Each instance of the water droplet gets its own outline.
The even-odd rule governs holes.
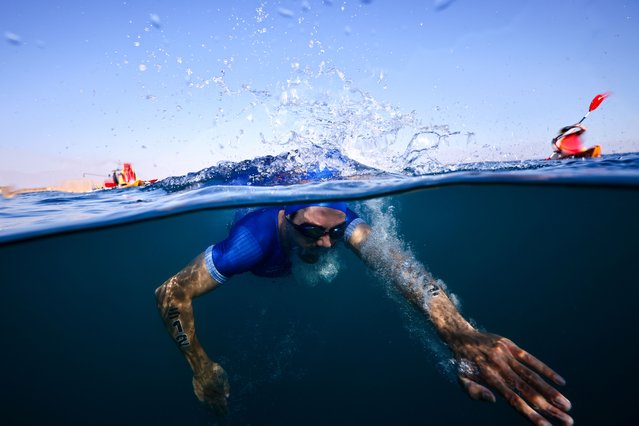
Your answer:
[[[448,8],[454,1],[455,0],[434,0],[434,5],[435,11],[439,12],[444,10]]]
[[[279,15],[286,18],[291,18],[295,15],[294,14],[292,10],[286,8],[280,7],[278,10]]]
[[[139,71],[143,72],[146,71],[147,67],[145,64],[139,64],[138,67]]]
[[[15,45],[17,46],[22,45],[22,41],[20,37],[16,34],[9,31],[5,32],[5,38],[10,44]]]
[[[256,12],[257,14],[255,18],[257,23],[261,23],[262,22],[268,17],[268,14],[264,9],[263,5],[256,9]]]
[[[156,14],[150,14],[149,16],[150,22],[152,26],[158,29],[161,28],[161,22],[159,16]]]

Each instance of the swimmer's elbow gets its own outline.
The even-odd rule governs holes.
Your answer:
[[[165,306],[179,304],[185,296],[185,292],[179,289],[176,281],[176,277],[174,276],[155,289],[155,297],[158,308]]]
[[[352,233],[348,241],[349,245],[358,252],[362,246],[368,238],[371,232],[370,226],[364,223],[360,223],[355,229]]]
[[[203,255],[200,255],[186,267],[167,280],[155,290],[155,297],[158,304],[166,306],[171,305],[176,306],[183,305],[189,305],[193,299],[216,288],[218,284],[209,274],[204,263]]]
[[[168,291],[167,293],[167,283],[162,284],[162,285],[155,289],[154,293],[156,302],[156,306],[160,309],[166,304]]]
[[[155,298],[158,305],[160,305],[163,300],[164,300],[166,293],[166,289],[165,285],[167,284],[162,284],[162,285],[156,288],[154,292]]]

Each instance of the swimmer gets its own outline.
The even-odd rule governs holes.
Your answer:
[[[567,413],[572,405],[563,395],[545,381],[543,376],[558,385],[566,384],[564,379],[539,360],[506,338],[477,330],[459,312],[447,294],[442,282],[436,279],[398,245],[391,248],[379,245],[375,231],[343,202],[305,204],[259,209],[246,214],[233,225],[227,238],[209,247],[188,265],[155,290],[157,306],[167,330],[185,357],[193,372],[192,384],[197,398],[219,415],[227,414],[230,389],[227,374],[221,365],[211,360],[198,340],[196,334],[192,300],[219,287],[235,275],[248,272],[261,277],[278,277],[290,274],[293,256],[307,263],[315,263],[338,243],[342,242],[370,267],[392,282],[404,296],[430,319],[442,339],[451,350],[458,366],[458,380],[472,399],[495,402],[495,391],[535,425],[550,425],[549,418],[570,426],[574,421]]]

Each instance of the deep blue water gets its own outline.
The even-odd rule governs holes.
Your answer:
[[[431,175],[391,175],[352,166],[347,175],[315,175],[316,183],[281,173],[277,186],[264,186],[281,168],[254,167],[258,162],[221,166],[187,176],[171,178],[147,188],[77,194],[35,193],[0,200],[0,279],[3,291],[2,411],[5,424],[217,424],[217,420],[199,404],[192,391],[190,369],[166,333],[155,308],[153,290],[213,242],[223,239],[237,207],[277,204],[306,199],[347,199],[372,225],[390,229],[410,245],[412,253],[460,299],[462,313],[481,328],[510,338],[551,366],[568,381],[562,392],[571,400],[577,424],[637,425],[639,416],[633,406],[639,374],[634,366],[637,332],[637,268],[639,232],[639,154],[613,154],[594,161],[486,163],[461,165]],[[336,279],[314,285],[294,277],[267,280],[249,275],[234,277],[226,286],[195,301],[198,336],[210,355],[225,367],[231,382],[231,412],[226,423],[243,425],[528,424],[501,399],[495,405],[471,401],[458,386],[450,368],[449,354],[434,335],[428,321],[397,297],[386,283],[369,273],[354,255],[341,246]]]

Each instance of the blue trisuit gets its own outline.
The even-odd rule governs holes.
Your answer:
[[[279,277],[290,273],[292,264],[288,256],[283,250],[278,231],[278,214],[282,207],[272,207],[259,209],[251,212],[242,217],[233,224],[227,238],[207,248],[205,252],[205,261],[207,269],[212,278],[219,283],[224,283],[232,276],[246,271],[262,277]],[[341,206],[337,209],[343,211],[346,215],[347,228],[342,238],[346,243],[359,223],[365,223],[356,213],[346,207],[345,203],[317,203],[311,205]],[[285,210],[286,214],[309,205],[291,206]]]

